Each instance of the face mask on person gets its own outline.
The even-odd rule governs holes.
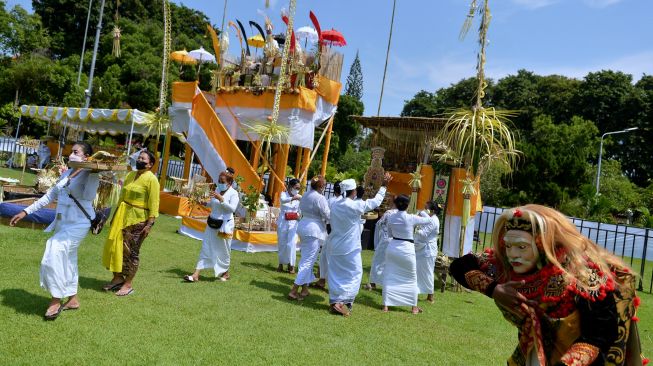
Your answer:
[[[79,156],[80,155],[71,154],[69,157],[69,161],[72,162],[81,162],[83,161],[83,157]]]
[[[135,165],[137,170],[142,170],[146,168],[147,164],[146,162],[140,161],[136,161]]]
[[[530,233],[519,230],[509,230],[504,236],[506,256],[514,272],[520,274],[528,273],[535,269],[539,258],[539,251],[535,250],[534,239]]]
[[[217,186],[219,191],[222,192],[226,191],[229,187],[230,186],[226,183],[218,183]]]
[[[299,190],[297,189],[291,189],[290,193],[294,196],[299,194]]]

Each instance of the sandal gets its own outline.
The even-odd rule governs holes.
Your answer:
[[[127,296],[131,294],[135,291],[133,288],[128,289],[130,290],[125,291],[119,290],[121,291],[116,292],[116,296],[121,296],[119,297]]]
[[[114,291],[120,289],[124,283],[125,282],[115,283],[110,282],[110,283],[105,284],[102,288],[103,290],[108,291]]]
[[[320,289],[321,290],[326,291],[326,286],[324,285],[319,284],[319,282],[314,282],[309,284],[309,287],[314,288]]]
[[[185,275],[183,278],[185,282],[191,283],[195,282],[199,282],[199,277],[198,280],[196,280],[191,276],[193,275]]]
[[[422,309],[418,307],[414,308],[416,309],[412,309],[412,314],[415,315],[416,315],[423,312],[423,309]]]
[[[289,293],[287,296],[289,300],[298,301],[301,299],[300,296],[296,295],[292,295],[292,293]]]
[[[50,321],[54,320],[60,315],[63,310],[64,306],[61,304],[59,304],[59,307],[56,312],[48,314],[48,312],[44,315],[44,319],[46,320],[50,320]]]
[[[73,310],[77,310],[81,307],[80,306],[78,303],[76,306],[69,306],[69,301],[63,305],[63,307],[62,311]]]

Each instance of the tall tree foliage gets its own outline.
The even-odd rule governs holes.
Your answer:
[[[354,60],[350,68],[349,74],[346,81],[345,91],[345,95],[351,96],[358,100],[362,100],[363,92],[363,75],[360,61],[359,57],[359,53],[357,52]]]

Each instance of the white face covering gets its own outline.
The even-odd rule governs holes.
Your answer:
[[[300,191],[296,189],[292,189],[290,192],[293,196],[298,194],[299,192]]]
[[[533,236],[527,232],[519,230],[510,230],[504,235],[504,239],[506,250],[506,255],[514,271],[519,274],[527,273],[535,269],[539,258],[539,252],[537,249]]]
[[[82,162],[83,160],[83,158],[77,155],[73,154],[72,153],[69,157],[69,161],[74,162]]]

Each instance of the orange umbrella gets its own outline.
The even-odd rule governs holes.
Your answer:
[[[170,57],[171,60],[178,62],[182,64],[193,65],[195,65],[197,62],[193,57],[189,56],[188,52],[184,49],[185,50],[171,52]]]

